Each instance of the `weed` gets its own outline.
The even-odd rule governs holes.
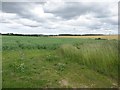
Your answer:
[[[65,64],[61,63],[59,63],[55,65],[55,68],[59,71],[64,71],[65,68]]]

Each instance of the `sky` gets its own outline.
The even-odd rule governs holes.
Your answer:
[[[117,34],[118,32],[118,3],[116,2],[66,2],[62,0],[59,0],[59,2],[50,1],[40,2],[2,2],[2,7],[0,10],[1,23],[0,24],[2,28],[1,34],[2,33],[6,33],[25,34]]]

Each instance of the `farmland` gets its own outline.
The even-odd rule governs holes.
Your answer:
[[[89,38],[94,39],[95,38],[108,39],[117,39],[118,41],[118,35],[102,35],[100,36],[72,36],[74,37],[68,36],[56,36],[59,38]]]
[[[3,36],[2,39],[2,56],[3,80],[2,85],[3,83],[3,88],[41,88],[54,87],[59,88],[63,87],[72,88],[106,88],[117,87],[118,73],[118,40],[115,38],[107,39],[95,40],[95,38],[88,38],[56,37],[40,37],[18,36]]]

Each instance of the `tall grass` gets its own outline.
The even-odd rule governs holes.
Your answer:
[[[81,65],[84,65],[91,69],[92,69],[102,74],[109,76],[113,78],[118,79],[118,51],[117,42],[105,41],[106,42],[92,43],[93,44],[89,43],[76,46],[70,45],[62,45],[58,50],[58,52],[65,58],[69,58],[67,59],[71,60],[75,62],[77,62]]]

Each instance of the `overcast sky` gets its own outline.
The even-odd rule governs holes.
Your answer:
[[[65,2],[61,0],[58,2],[52,2],[48,1],[44,2],[19,2],[2,2],[2,10],[0,10],[0,18],[2,15],[2,24],[1,22],[2,29],[2,33],[13,33],[32,34],[91,34],[89,33],[96,34],[109,34],[109,33],[113,34],[117,34],[118,32],[118,3],[116,2],[112,3],[114,2]]]

